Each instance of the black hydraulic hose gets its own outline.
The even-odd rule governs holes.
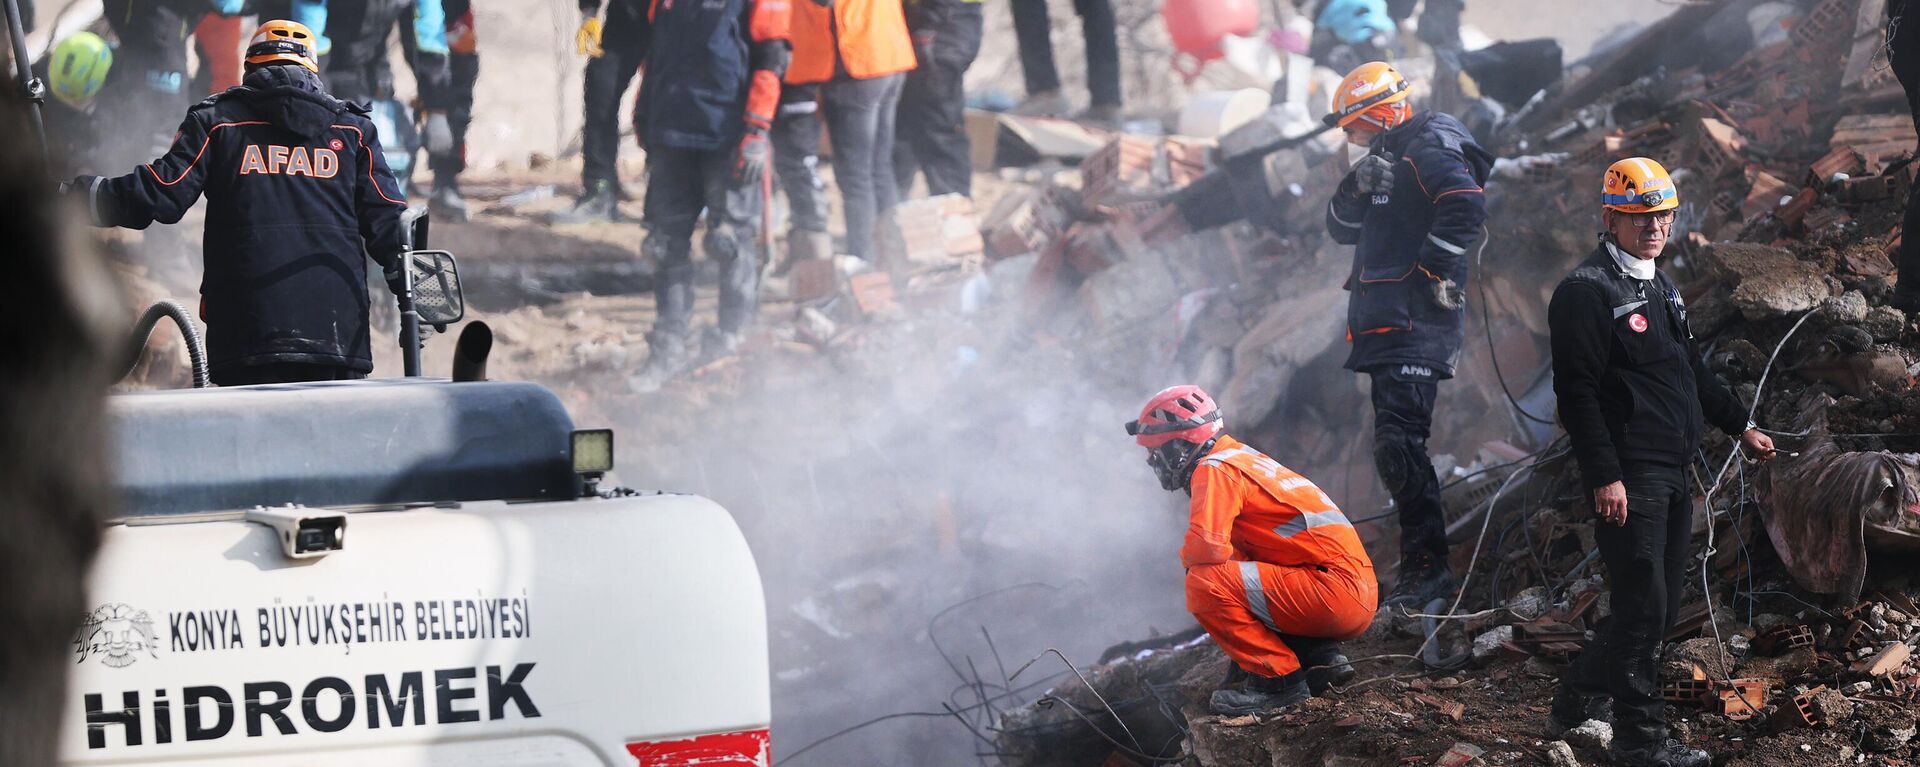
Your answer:
[[[203,341],[187,310],[178,302],[171,300],[161,300],[150,306],[140,318],[129,341],[127,354],[126,371],[121,380],[132,374],[139,361],[154,328],[163,317],[170,317],[180,330],[187,347],[192,367],[194,388],[210,388],[211,384]]]

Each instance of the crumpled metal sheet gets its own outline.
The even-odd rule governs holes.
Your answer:
[[[1799,586],[1813,592],[1841,595],[1844,605],[1858,600],[1866,570],[1869,539],[1884,540],[1883,532],[1898,537],[1913,537],[1920,531],[1909,527],[1909,508],[1920,501],[1916,491],[1920,478],[1920,454],[1898,454],[1885,451],[1841,451],[1828,436],[1826,409],[1834,401],[1821,395],[1806,408],[1798,430],[1810,435],[1798,458],[1783,458],[1763,474],[1762,489],[1771,511],[1766,515],[1766,529],[1776,551]]]

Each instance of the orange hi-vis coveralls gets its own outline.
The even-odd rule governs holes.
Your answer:
[[[1260,677],[1278,677],[1302,667],[1293,650],[1281,639],[1281,634],[1348,640],[1367,631],[1379,600],[1373,566],[1352,524],[1325,493],[1311,481],[1229,436],[1223,435],[1195,469],[1191,481],[1190,523],[1180,554],[1187,571],[1185,582],[1188,609],[1216,642],[1244,670]]]

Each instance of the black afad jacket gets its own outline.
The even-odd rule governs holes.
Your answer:
[[[1692,460],[1701,439],[1703,418],[1731,435],[1745,431],[1748,412],[1722,380],[1707,368],[1693,341],[1679,292],[1663,271],[1646,282],[1626,276],[1604,244],[1558,285],[1549,304],[1552,363],[1559,415],[1589,490],[1620,480],[1622,461],[1682,467]]]
[[[1336,193],[1324,218],[1333,241],[1355,246],[1349,289],[1348,331],[1352,346],[1345,368],[1363,372],[1408,364],[1432,368],[1440,378],[1452,378],[1464,341],[1465,308],[1446,310],[1433,302],[1433,283],[1448,278],[1464,289],[1470,276],[1467,255],[1480,240],[1487,213],[1483,188],[1494,161],[1494,156],[1477,145],[1457,119],[1443,113],[1423,112],[1376,137],[1372,150],[1395,163],[1391,194],[1357,197]]]
[[[206,324],[209,364],[216,371],[270,363],[308,363],[371,371],[366,259],[369,255],[385,268],[397,262],[403,243],[400,219],[405,200],[385,162],[375,130],[363,109],[325,94],[316,76],[297,66],[270,66],[249,73],[244,83],[191,107],[169,152],[120,178],[79,177],[74,185],[85,194],[95,225],[143,229],[152,223],[175,224],[203,193],[206,199],[202,317]]]

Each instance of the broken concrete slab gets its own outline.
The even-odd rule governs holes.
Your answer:
[[[1546,755],[1548,767],[1582,767],[1570,744],[1563,741],[1552,741],[1546,745]]]
[[[1702,253],[1701,260],[1716,278],[1736,283],[1731,296],[1732,305],[1748,320],[1760,320],[1796,315],[1822,305],[1832,293],[1823,270],[1816,264],[1801,261],[1788,251],[1770,246],[1747,243],[1717,243]]]
[[[1604,753],[1608,752],[1613,741],[1614,733],[1611,723],[1599,720],[1589,720],[1565,733],[1565,741],[1578,747]]]

